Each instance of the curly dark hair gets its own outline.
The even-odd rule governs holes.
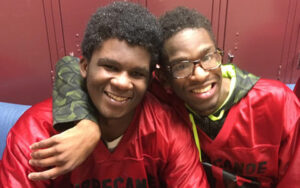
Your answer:
[[[145,8],[138,4],[127,2],[115,2],[104,7],[99,8],[95,14],[93,14],[87,26],[81,46],[83,55],[90,62],[92,55],[95,50],[100,48],[104,41],[111,38],[115,38],[126,41],[129,44],[133,46],[139,46],[143,47],[150,53],[151,57],[151,70],[153,70],[154,65],[158,60],[158,56],[161,43],[162,39],[160,26],[155,16],[154,16]]]
[[[207,18],[197,11],[193,9],[189,9],[185,7],[180,6],[170,11],[168,11],[158,19],[161,26],[163,34],[163,41],[167,40],[174,35],[184,29],[189,28],[204,28],[209,34],[214,43],[215,43],[215,38],[212,29],[210,21]]]

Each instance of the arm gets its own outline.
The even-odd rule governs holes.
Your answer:
[[[89,101],[90,100],[84,86],[84,81],[80,75],[79,66],[79,59],[74,57],[65,57],[56,63],[56,77],[53,92],[53,123],[56,130],[65,132],[63,132],[50,138],[34,144],[30,148],[35,151],[32,154],[32,160],[30,160],[30,164],[37,167],[53,167],[48,170],[41,172],[30,173],[29,179],[38,180],[55,178],[72,170],[81,164],[90,154],[94,149],[100,139],[101,133],[95,117],[94,116],[95,111],[94,108]]]
[[[283,109],[282,113],[284,122],[283,123],[284,130],[281,143],[279,150],[279,182],[277,187],[285,187],[289,184],[289,187],[299,187],[300,185],[300,138],[300,103],[292,92],[287,91],[286,95]]]
[[[168,154],[168,165],[164,170],[162,176],[164,181],[166,181],[167,187],[184,187],[188,188],[195,187],[195,188],[202,187],[210,187],[206,178],[205,172],[199,159],[199,154],[195,144],[193,138],[191,130],[181,121],[173,115],[172,120],[169,131],[167,130],[168,134],[167,136],[169,139]]]

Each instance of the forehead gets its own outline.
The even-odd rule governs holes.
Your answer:
[[[115,61],[121,64],[134,65],[149,66],[150,64],[150,54],[144,47],[140,46],[133,46],[127,43],[126,41],[117,39],[116,38],[112,38],[105,41],[104,41],[99,49],[95,50],[92,56],[92,61],[97,59],[100,58],[107,58]]]
[[[214,49],[215,47],[214,43],[209,34],[205,29],[201,28],[187,28],[177,33],[167,40],[165,41],[164,45],[164,49],[170,61],[174,59],[182,57],[193,58],[198,58],[199,54],[200,53],[204,50],[210,48]]]

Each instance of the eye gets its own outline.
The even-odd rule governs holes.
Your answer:
[[[145,73],[139,72],[140,71],[135,71],[130,74],[130,75],[135,78],[141,78],[146,77]]]
[[[100,66],[104,67],[107,71],[116,72],[118,71],[118,67],[115,66],[110,64],[104,64],[100,65]]]
[[[189,67],[189,62],[187,61],[183,61],[179,62],[172,66],[172,71],[179,71],[184,69],[188,67]]]
[[[204,56],[201,58],[201,62],[206,62],[211,61],[211,60],[213,57],[213,53],[209,53],[211,54],[208,54]]]

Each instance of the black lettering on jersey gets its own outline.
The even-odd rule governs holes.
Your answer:
[[[225,160],[223,164],[224,169],[229,170],[233,169],[233,168],[229,160]]]
[[[123,185],[124,179],[120,177],[119,177],[115,179],[114,182],[114,188],[122,187],[121,186],[122,183]],[[120,185],[120,186],[119,187],[119,185]]]
[[[214,160],[212,164],[221,168],[225,169],[225,170],[235,174],[243,174],[247,175],[262,174],[266,173],[267,167],[266,168],[267,163],[266,161],[262,161],[255,163],[247,163],[237,162],[233,162],[219,158],[219,159]]]
[[[267,169],[266,166],[267,162],[265,161],[261,162],[258,163],[257,173],[260,174],[264,174]]]
[[[246,165],[246,174],[250,174],[248,175],[255,173],[256,165],[257,164],[251,163],[250,163]]]
[[[92,188],[100,188],[100,181],[96,179],[92,179]]]
[[[244,164],[245,163],[240,163],[236,162],[234,163],[233,172],[235,172],[237,174],[243,174]]]
[[[133,187],[133,182],[132,178],[128,178],[126,184],[126,188],[133,188],[134,186]]]
[[[102,180],[102,188],[112,188],[111,184],[112,182],[112,180],[110,179],[106,179]]]
[[[212,164],[216,166],[223,167],[224,165],[223,164],[223,160],[221,159],[216,159],[215,162],[214,160]]]
[[[206,156],[206,161],[202,163],[205,170],[210,187],[215,188],[217,187],[217,181],[216,177],[219,177],[220,175],[216,176],[213,165],[214,166],[221,168],[222,178],[223,178],[223,182],[222,182],[225,187],[232,187],[243,188],[254,187],[252,188],[260,187],[260,182],[256,179],[258,178],[253,177],[251,175],[258,174],[262,174],[266,173],[267,169],[267,162],[263,161],[255,163],[232,162],[229,160],[225,160],[221,158],[215,159],[217,160],[212,161],[212,164],[209,163],[210,159]],[[251,177],[248,177],[250,174]]]
[[[147,187],[147,183],[146,179],[141,179],[143,180],[137,179],[136,180],[136,187],[139,188],[146,188]]]
[[[157,187],[158,186],[155,178],[152,174],[147,173],[147,178],[149,187]]]
[[[127,188],[135,188],[133,187],[140,188],[147,188],[147,179],[138,179],[138,178],[134,180],[130,177],[125,180],[123,178],[119,177],[115,179],[105,179],[101,181],[97,179],[93,178],[93,179],[84,180],[81,184],[75,184],[74,187],[77,188],[120,188],[125,186]]]
[[[84,188],[89,188],[90,184],[90,181],[89,180],[85,180],[82,184],[81,187]]]

